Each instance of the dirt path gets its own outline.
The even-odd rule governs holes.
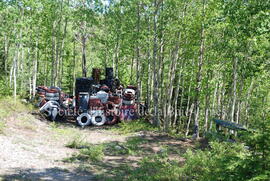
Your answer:
[[[110,129],[112,127],[90,127],[83,129],[71,124],[58,124],[49,122],[35,115],[28,113],[20,113],[12,116],[7,119],[4,134],[0,134],[0,180],[57,180],[61,181],[72,180],[107,180],[113,178],[124,180],[126,167],[135,168],[138,166],[138,162],[142,157],[156,154],[165,150],[170,151],[170,158],[183,163],[183,159],[178,156],[185,152],[185,149],[194,147],[194,144],[189,140],[177,139],[158,133],[143,131],[128,135],[122,135]],[[87,144],[96,145],[105,145],[103,150],[104,154],[101,161],[86,160],[82,160],[79,154],[81,150],[67,147],[67,144],[75,140],[80,140]],[[117,175],[121,172],[124,177],[120,179]],[[68,159],[74,161],[65,161]]]
[[[121,142],[125,140],[126,136],[120,135],[108,130],[98,128],[94,128],[81,130],[80,128],[72,126],[59,126],[49,122],[36,119],[33,115],[27,114],[22,114],[16,115],[8,119],[4,134],[0,135],[0,180],[70,180],[94,180],[93,174],[88,172],[82,172],[77,170],[74,164],[62,162],[64,159],[70,156],[77,151],[64,146],[71,140],[78,137],[90,143],[96,144],[111,141],[119,141]]]

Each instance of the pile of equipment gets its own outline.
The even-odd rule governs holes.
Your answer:
[[[123,87],[118,79],[114,78],[113,73],[113,68],[105,68],[105,79],[101,80],[101,69],[94,68],[92,72],[92,77],[88,78],[77,78],[75,85],[75,96],[68,96],[67,94],[63,93],[61,89],[57,87],[50,87],[40,86],[36,89],[39,101],[38,104],[41,113],[45,115],[49,119],[53,121],[64,117],[69,118],[74,117],[78,125],[83,126],[93,125],[100,126],[105,124],[112,125],[124,120],[133,120],[138,118],[137,109],[137,88],[131,85],[124,88]]]

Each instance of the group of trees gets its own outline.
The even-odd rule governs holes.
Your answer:
[[[197,137],[201,134],[213,128],[212,118],[218,118],[228,120],[248,126],[254,123],[269,100],[270,76],[269,48],[270,44],[270,2],[263,0],[134,0],[111,0],[105,1],[83,0],[5,0],[0,2],[0,70],[0,94],[9,95],[34,96],[36,85],[55,85],[72,94],[74,89],[74,81],[76,77],[85,76],[90,76],[90,72],[93,67],[113,67],[116,75],[124,85],[133,84],[138,87],[141,102],[145,103],[148,107],[154,124],[161,127],[166,131],[174,131],[186,135],[193,134]]]

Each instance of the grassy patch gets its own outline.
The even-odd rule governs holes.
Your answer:
[[[114,142],[106,143],[102,144],[104,145],[106,154],[111,155],[115,155],[113,156],[120,155],[137,155],[143,152],[144,151],[140,146],[145,143],[147,142],[147,141],[140,137],[131,137],[130,139],[129,137],[125,143]]]
[[[73,140],[79,138],[77,137],[81,137],[78,135],[81,135],[80,130],[79,130],[74,127],[66,127],[58,123],[54,122],[52,122],[51,124],[50,122],[50,127],[51,131],[55,134],[51,135],[56,139],[63,139],[61,138],[68,140]]]
[[[158,129],[149,123],[142,120],[137,120],[135,121],[127,122],[123,122],[117,125],[117,127],[112,128],[112,130],[121,134],[125,134],[137,132],[142,131],[157,131]]]
[[[170,161],[166,156],[160,155],[154,155],[150,157],[146,157],[139,162],[139,167],[131,170],[129,172],[127,180],[134,181],[132,180],[149,181],[169,180],[174,181],[183,180],[183,178],[181,174],[181,168],[180,168],[178,163],[174,161]]]
[[[24,129],[35,130],[35,126],[33,120],[34,120],[33,116],[29,115],[26,115],[25,112],[28,112],[34,109],[32,105],[30,104],[24,103],[19,99],[14,100],[14,98],[10,97],[6,97],[4,98],[0,98],[0,134],[3,134],[6,123],[8,122],[11,117],[15,117],[19,119],[21,121],[16,124]]]
[[[76,137],[68,142],[65,146],[69,148],[80,149],[84,148],[88,148],[90,145],[90,144],[86,142],[79,136]]]
[[[26,114],[21,116],[20,116],[19,120],[21,120],[16,124],[20,127],[24,129],[30,130],[32,131],[36,131],[37,128],[35,127],[37,126],[35,120],[35,119],[32,115]]]
[[[79,149],[79,153],[74,154],[70,157],[63,160],[66,162],[70,162],[83,161],[101,161],[103,159],[104,155],[104,149],[103,145],[96,145],[88,144],[84,146],[84,148]]]
[[[4,120],[0,120],[0,134],[4,134],[4,130],[6,125],[5,126],[5,121]]]
[[[103,149],[104,149],[103,145],[92,145],[87,148],[81,149],[79,155],[82,158],[86,160],[97,161],[101,161],[104,156]]]
[[[24,113],[30,111],[34,109],[32,105],[30,104],[26,104],[20,101],[19,99],[15,100],[13,100],[15,99],[10,97],[6,97],[4,98],[0,98],[0,120],[2,120],[7,118],[15,114],[22,113]]]
[[[34,110],[34,106],[31,104],[24,103],[19,99],[14,100],[14,98],[10,97],[4,97],[6,98],[1,98],[0,101],[0,105],[1,109],[7,113],[13,112],[15,111],[20,113],[23,112]]]

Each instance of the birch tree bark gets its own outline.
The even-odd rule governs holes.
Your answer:
[[[230,118],[231,122],[232,122],[236,121],[234,120],[235,110],[237,95],[237,69],[238,58],[234,58],[233,65],[233,87],[232,92],[233,90],[232,98],[231,113]]]
[[[159,6],[157,2],[157,0],[155,0],[154,3],[155,10],[154,11],[154,16],[153,29],[154,33],[153,46],[153,70],[154,86],[153,90],[154,106],[154,124],[158,127],[160,126],[159,113],[159,99],[158,101],[159,96],[159,92],[158,85],[159,85],[158,80],[158,76],[157,59],[157,26],[158,12]]]
[[[196,81],[197,84],[195,92],[195,118],[194,131],[194,135],[197,140],[199,137],[199,123],[200,105],[200,98],[202,79],[202,71],[204,56],[204,51],[205,47],[204,46],[205,39],[204,30],[205,32],[204,26],[205,12],[206,0],[203,0],[203,5],[202,14],[201,35],[200,50],[200,54],[198,64],[197,80]]]

